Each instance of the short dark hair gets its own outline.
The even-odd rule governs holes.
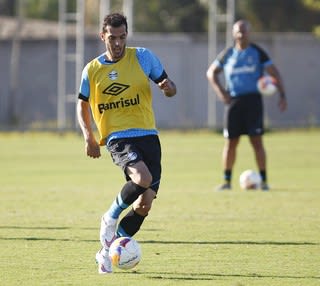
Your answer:
[[[120,25],[125,25],[126,31],[127,33],[128,31],[127,18],[123,15],[119,13],[111,13],[113,14],[106,15],[104,18],[102,29],[102,32],[106,32],[106,30],[107,26],[118,27],[122,26]]]

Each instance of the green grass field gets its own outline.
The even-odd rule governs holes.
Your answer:
[[[163,176],[160,191],[150,214],[136,238],[141,244],[143,255],[140,264],[132,271],[117,270],[111,275],[98,276],[94,256],[99,247],[98,237],[100,218],[114,198],[123,183],[121,171],[113,165],[107,152],[103,151],[103,158],[94,160],[85,156],[82,138],[75,134],[60,135],[51,133],[0,133],[0,194],[1,198],[0,219],[0,285],[6,286],[17,285],[108,285],[127,286],[182,285],[275,286],[320,285],[320,130],[271,132],[266,134],[265,139],[268,156],[269,182],[273,190],[269,192],[239,190],[238,177],[242,170],[256,167],[248,138],[242,137],[238,152],[238,158],[234,171],[233,192],[214,192],[215,186],[221,182],[221,151],[223,140],[222,135],[206,131],[180,132],[160,131],[163,153]]]

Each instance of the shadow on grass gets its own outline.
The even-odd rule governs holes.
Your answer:
[[[81,229],[90,230],[99,229],[96,227],[88,228],[90,227],[84,228],[66,227],[41,227],[37,226],[33,227],[25,226],[0,226],[0,229],[22,229],[29,230],[27,229],[42,230],[60,230],[77,229]]]
[[[319,245],[319,242],[309,242],[303,241],[305,242],[283,241],[225,241],[169,241],[143,240],[139,240],[139,243],[144,244],[151,244],[184,245],[278,245],[282,245],[286,246],[291,245],[295,246],[300,245]],[[0,236],[0,240],[15,240],[38,241],[68,241],[91,242],[96,242],[100,241],[96,239],[92,240],[81,239],[67,238],[41,237],[36,237],[32,236],[28,237],[8,237]],[[66,227],[67,228],[61,227],[53,227],[51,228],[34,228],[37,229],[45,229],[60,230],[73,229]],[[15,228],[14,226],[10,228]],[[26,228],[29,229],[31,228]]]
[[[213,273],[209,274],[203,273],[178,273],[180,274],[174,273],[153,273],[155,274],[149,273],[144,273],[147,277],[151,279],[164,280],[178,280],[193,281],[197,281],[208,280],[206,281],[215,280],[221,280],[221,278],[262,278],[285,279],[312,279],[319,280],[320,277],[314,276],[303,276],[281,275],[265,275],[254,273],[250,274],[223,274]]]
[[[287,241],[289,242],[265,241],[158,241],[150,240],[148,241],[139,241],[139,243],[152,244],[181,244],[202,245],[252,245],[319,245],[319,243],[311,242],[293,242]]]
[[[290,241],[184,241],[146,240],[139,240],[139,243],[144,244],[157,244],[190,245],[251,245],[319,245],[320,243],[316,242],[298,241],[300,242]],[[57,227],[59,226],[51,227],[41,227],[9,226],[0,226],[0,229],[7,229],[44,230],[70,230],[74,229],[93,230],[97,230],[96,226],[91,228],[87,227],[79,228],[81,227]],[[40,237],[8,237],[0,236],[0,240],[35,240],[62,241],[73,241],[92,242],[96,242],[99,240],[87,240],[64,238]]]
[[[208,273],[191,273],[163,272],[147,272],[133,271],[131,272],[127,272],[126,275],[143,275],[150,279],[161,280],[172,280],[199,281],[203,281],[220,280],[223,278],[264,278],[287,279],[311,279],[320,280],[320,276],[308,276],[276,275],[271,275],[254,273],[242,274],[230,273],[232,274]],[[121,274],[116,272],[114,275]]]
[[[231,279],[238,278],[254,278],[293,279],[297,279],[301,280],[306,279],[320,280],[320,276],[309,276],[277,275],[273,275],[254,273],[246,273],[242,274],[234,273],[227,274],[215,273],[204,273],[162,272],[145,272],[135,271],[133,272],[127,272],[126,275],[142,275],[151,280],[176,281],[214,281],[227,278]],[[168,245],[241,245],[264,245],[293,246],[308,246],[319,245],[319,242],[297,241],[239,241],[195,241],[153,240],[142,240],[138,243],[155,245],[159,244]],[[60,238],[35,236],[11,237],[0,236],[0,241],[43,241],[78,242],[98,243],[97,239],[90,240],[75,238],[66,238],[62,237]],[[57,226],[47,227],[0,226],[0,229],[33,230],[56,230],[69,231],[78,229],[91,230],[97,230],[97,227],[89,228],[67,227],[61,227]],[[113,273],[116,275],[119,273]]]

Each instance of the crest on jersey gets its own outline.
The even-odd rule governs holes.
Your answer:
[[[112,70],[108,75],[109,79],[112,80],[116,80],[118,77],[118,72],[114,70]]]

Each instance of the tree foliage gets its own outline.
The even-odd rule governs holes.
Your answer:
[[[307,7],[311,8],[313,10],[320,10],[320,0],[302,0],[303,4]]]
[[[312,10],[315,10],[320,12],[320,0],[302,0],[303,4],[307,7]],[[320,37],[320,25],[315,25],[313,28],[313,30],[314,34],[318,37]],[[319,24],[320,20],[320,16],[319,16],[317,24]]]
[[[308,0],[243,0],[238,4],[237,15],[249,19],[252,23],[255,31],[286,32],[310,32],[315,24],[319,21],[320,13],[314,9],[310,9],[304,5],[303,1],[310,1]]]
[[[310,32],[320,23],[320,0],[235,0],[236,8],[236,19],[245,18],[251,22],[255,31],[268,32]],[[209,0],[132,0],[134,4],[134,20],[133,27],[135,32],[170,32],[203,33],[207,32],[208,14]],[[28,17],[54,20],[58,20],[58,12],[59,0],[22,0],[25,8],[24,15]],[[96,25],[99,18],[99,0],[85,0],[86,6],[86,23]],[[16,15],[16,5],[19,0],[0,0],[0,15]],[[123,0],[111,0],[111,11],[122,11]],[[75,12],[77,0],[66,0],[68,12]],[[226,0],[217,0],[219,10],[224,14],[226,7]]]
[[[207,8],[198,1],[194,0],[186,0],[174,1],[170,0],[152,1],[136,0],[134,8],[135,22],[135,31],[148,32],[158,31],[165,32],[200,32],[206,31]]]

